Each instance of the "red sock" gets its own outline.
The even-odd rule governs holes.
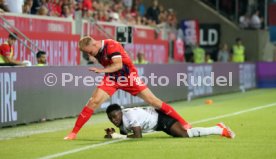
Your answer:
[[[94,112],[95,111],[91,109],[86,106],[85,106],[82,111],[79,115],[74,127],[72,131],[73,133],[77,134],[78,132],[82,127],[90,118]]]
[[[160,110],[167,115],[168,115],[173,118],[180,122],[183,126],[188,124],[189,123],[185,121],[174,109],[174,108],[164,102],[163,101],[162,106]]]

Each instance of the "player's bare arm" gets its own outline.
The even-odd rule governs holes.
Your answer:
[[[112,64],[104,68],[102,68],[90,67],[89,70],[96,73],[110,73],[118,71],[121,69],[122,69],[123,66],[122,59],[121,57],[115,57],[117,58],[112,58],[112,62],[113,62]]]
[[[15,60],[10,57],[4,56],[4,58],[5,62],[18,65],[25,65],[23,64],[19,61]]]
[[[133,134],[129,135],[127,135],[127,138],[142,138],[142,130],[140,126],[136,127],[132,127]]]

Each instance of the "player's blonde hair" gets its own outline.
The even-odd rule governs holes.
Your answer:
[[[83,51],[83,48],[90,44],[90,42],[94,40],[93,38],[89,36],[84,36],[86,37],[81,38],[78,44],[80,50]]]

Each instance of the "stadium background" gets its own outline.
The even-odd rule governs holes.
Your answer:
[[[79,76],[90,74],[87,70],[88,66],[86,58],[79,52],[77,44],[80,37],[84,35],[90,35],[98,39],[110,38],[117,39],[122,39],[125,48],[135,61],[138,52],[143,52],[150,64],[144,65],[137,65],[140,74],[146,76],[153,72],[160,76],[167,75],[173,82],[167,87],[160,86],[156,87],[150,86],[154,93],[162,99],[168,102],[188,100],[184,105],[197,105],[209,97],[221,101],[220,105],[231,105],[232,96],[247,96],[243,92],[247,92],[248,97],[244,107],[248,108],[256,103],[263,105],[275,102],[276,72],[275,30],[276,26],[275,12],[276,6],[275,1],[254,1],[253,6],[261,11],[264,18],[261,29],[241,29],[238,23],[238,19],[241,14],[238,1],[232,1],[232,11],[228,12],[218,1],[180,0],[169,1],[159,0],[166,10],[174,13],[177,20],[177,25],[172,20],[171,25],[150,26],[146,25],[132,25],[124,22],[110,22],[83,18],[81,12],[76,12],[73,19],[68,18],[32,15],[5,12],[1,13],[0,44],[6,40],[10,31],[17,29],[29,38],[31,42],[22,36],[18,36],[25,44],[29,45],[33,50],[27,49],[22,42],[18,41],[15,45],[15,58],[21,61],[30,60],[34,66],[36,62],[35,54],[38,50],[34,45],[47,52],[47,57],[48,66],[42,67],[0,67],[0,86],[1,110],[0,123],[1,139],[9,140],[10,148],[14,148],[11,143],[18,141],[5,136],[3,132],[14,129],[10,126],[22,127],[26,124],[48,120],[59,119],[76,116],[86,102],[95,86],[87,87],[81,84],[77,86],[72,83],[62,86],[59,79],[64,72]],[[211,64],[193,64],[189,61],[192,53],[188,46],[189,42],[198,42],[216,62],[217,53],[221,43],[228,43],[229,47],[233,45],[237,37],[241,37],[246,48],[246,63],[225,63],[215,62]],[[211,71],[218,75],[228,76],[228,72],[233,72],[233,86],[229,87],[203,87],[175,86],[175,73],[187,73],[191,76],[199,76],[203,77],[209,75]],[[111,100],[103,104],[100,111],[105,109],[108,104],[115,102],[131,107],[145,105],[142,101],[123,92],[118,91]],[[51,87],[44,84],[44,76],[48,73],[54,73],[58,78],[57,84]],[[223,112],[231,108],[215,107],[205,111]],[[118,32],[118,28],[128,29],[130,25],[132,30],[131,35]],[[9,158],[10,153],[2,151],[3,158]],[[29,158],[45,156],[49,152],[38,154]],[[251,94],[253,98],[259,92],[265,96],[250,99]],[[142,1],[147,8],[151,5],[151,1]],[[218,96],[226,93],[230,95],[229,99]],[[267,158],[273,158],[273,152],[267,152]],[[179,36],[179,30],[183,31],[184,37]],[[275,134],[269,139],[275,142]],[[197,112],[188,108],[197,117]],[[89,134],[85,134],[83,138],[90,138]],[[262,88],[272,88],[262,92]],[[236,105],[243,107],[237,100]],[[187,117],[194,120],[199,118]],[[96,128],[103,128],[96,124]],[[100,135],[101,131],[94,131]],[[197,111],[205,113],[202,109]],[[179,106],[175,108],[182,110]],[[240,154],[237,158],[244,156]],[[230,119],[229,123],[234,124]],[[251,1],[247,1],[249,6]],[[233,119],[238,123],[238,119]],[[276,146],[272,144],[272,149]],[[91,74],[94,78],[96,75]],[[172,105],[180,105],[176,103]]]

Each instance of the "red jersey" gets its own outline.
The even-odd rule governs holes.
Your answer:
[[[10,55],[12,52],[12,48],[9,44],[3,43],[5,44],[0,45],[0,55],[5,56],[10,56]]]
[[[13,55],[13,49],[9,44],[5,43],[3,44],[1,44],[0,47],[0,63],[5,63],[3,56],[4,57],[12,57]]]
[[[142,82],[138,76],[138,74],[136,69],[130,58],[127,53],[119,42],[109,39],[102,41],[102,47],[96,56],[95,56],[99,62],[101,64],[105,67],[106,67],[112,64],[112,58],[122,58],[123,67],[122,69],[112,73],[106,73],[101,83],[98,87],[107,93],[111,96],[119,89],[126,91],[135,96],[148,87]],[[122,82],[127,85],[121,85],[122,80],[118,82],[117,79],[123,76],[128,78],[127,82]],[[110,81],[114,81],[114,83],[110,83]],[[111,78],[109,77],[115,77],[115,79]]]
[[[122,58],[123,67],[122,69],[112,73],[106,73],[106,75],[113,76],[126,76],[130,74],[131,73],[137,73],[137,70],[132,62],[131,58],[129,57],[127,53],[124,49],[122,45],[118,42],[114,40],[110,39],[107,39],[102,41],[102,47],[98,53],[95,57],[103,67],[105,67],[110,65],[114,62],[112,62],[112,58]]]

